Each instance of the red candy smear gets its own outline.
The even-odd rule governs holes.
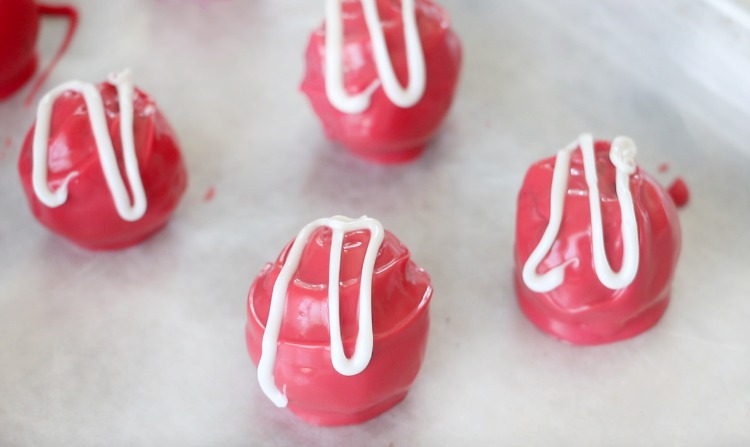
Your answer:
[[[208,202],[212,201],[215,197],[216,193],[216,189],[214,186],[210,186],[212,187],[209,187],[204,196],[203,199],[204,202]]]
[[[4,159],[8,153],[8,149],[10,149],[12,145],[12,139],[9,137],[7,137],[4,142],[4,147],[0,149],[0,161]]]
[[[688,203],[690,197],[690,193],[687,185],[682,178],[678,177],[674,181],[668,188],[668,192],[677,207],[680,208],[684,206]]]

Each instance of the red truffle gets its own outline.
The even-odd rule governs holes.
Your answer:
[[[420,368],[425,350],[429,326],[428,307],[432,292],[429,276],[410,259],[409,251],[389,232],[384,231],[377,221],[367,218],[354,220],[339,217],[319,220],[304,228],[298,237],[284,249],[275,263],[266,265],[252,284],[248,297],[247,345],[253,361],[259,365],[258,378],[265,393],[279,406],[285,406],[305,421],[320,425],[356,424],[375,417],[400,402],[406,395]],[[363,362],[358,369],[340,372],[340,362],[356,362],[359,357]],[[332,277],[338,290],[328,287]],[[331,265],[340,258],[340,268]],[[338,315],[329,316],[339,308]]]
[[[380,163],[392,163],[409,161],[420,155],[441,124],[451,105],[458,79],[461,60],[461,46],[458,38],[451,29],[449,19],[444,10],[430,0],[329,0],[329,11],[332,3],[342,8],[343,16],[339,23],[325,25],[312,33],[306,53],[307,69],[302,88],[320,119],[329,138],[339,142],[356,155]],[[333,92],[340,87],[347,96],[364,95],[361,107],[352,107],[349,111],[342,110]],[[327,45],[334,41],[340,27],[341,53],[337,59],[334,51],[327,60]],[[412,88],[414,95],[397,102],[387,91]],[[378,14],[373,16],[369,28],[364,6],[368,4],[373,5]],[[328,71],[327,63],[341,63],[339,67]],[[409,49],[410,35],[418,38],[412,40],[414,52]],[[416,22],[416,33],[411,33],[409,25]],[[418,94],[420,80],[424,82],[422,94]],[[378,59],[378,45],[383,49],[382,57]],[[408,16],[409,11],[415,11],[414,21]],[[414,10],[407,6],[415,2]],[[340,76],[341,80],[335,80],[333,75]],[[425,70],[420,71],[420,60]],[[409,60],[413,61],[412,71]]]
[[[132,108],[132,138],[145,208],[140,215],[124,217],[115,200],[116,195],[111,183],[120,179],[123,201],[135,203],[139,186],[132,181],[123,147],[127,134],[125,117],[120,113],[127,108],[120,101],[120,88],[111,81],[95,85],[73,82],[56,88],[59,95],[55,100],[45,96],[40,103],[40,115],[45,107],[51,107],[51,117],[42,124],[48,126],[49,136],[41,142],[41,149],[46,151],[46,158],[40,157],[38,169],[46,174],[34,184],[34,142],[41,115],[26,137],[19,160],[19,170],[23,186],[33,214],[41,223],[52,231],[83,247],[93,249],[113,249],[126,247],[137,243],[151,235],[165,225],[173,212],[186,188],[187,176],[176,138],[172,130],[152,99],[143,92],[130,86],[131,99],[128,108]],[[60,188],[67,188],[67,197],[54,206],[45,204],[38,190],[46,188],[54,194],[60,194]],[[110,152],[102,148],[102,140],[97,140],[94,123],[99,119],[104,129],[100,138],[109,138]],[[66,85],[86,87],[91,95],[89,103],[81,91],[68,90]],[[104,167],[109,156],[114,167],[108,179]],[[103,110],[95,112],[90,109],[98,104]],[[119,75],[130,76],[127,72]]]
[[[681,231],[676,209],[668,194],[655,180],[633,163],[635,147],[630,140],[619,138],[612,144],[602,141],[594,143],[587,134],[577,142],[560,152],[558,156],[535,163],[528,171],[518,198],[515,251],[515,282],[518,301],[525,315],[542,330],[556,337],[576,344],[589,345],[612,342],[635,336],[656,324],[668,305],[673,277],[680,251]],[[569,166],[561,165],[559,189],[563,202],[557,213],[554,197],[555,171],[558,164],[565,163],[565,150],[569,159]],[[632,151],[630,159],[617,161],[617,145]],[[600,231],[592,208],[598,204],[601,214]],[[591,156],[588,168],[585,163],[587,146]],[[600,239],[599,260],[596,254],[596,239]],[[537,251],[546,237],[550,245]],[[608,264],[612,274],[604,274]],[[559,218],[558,232],[553,231]],[[543,285],[541,279],[551,281]]]

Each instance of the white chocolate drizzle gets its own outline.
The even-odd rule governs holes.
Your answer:
[[[112,141],[109,133],[104,104],[101,94],[95,85],[78,81],[71,81],[54,88],[41,99],[37,111],[37,116],[33,142],[33,168],[32,181],[35,194],[42,203],[51,208],[59,207],[67,201],[69,182],[80,173],[72,171],[55,191],[51,191],[48,184],[48,149],[53,108],[57,98],[67,91],[81,92],[85,102],[102,169],[117,211],[123,220],[132,222],[141,219],[146,212],[147,201],[138,165],[134,139],[134,88],[131,72],[126,70],[109,76],[109,82],[116,87],[118,94],[120,121],[120,134],[126,174],[133,198],[132,204],[119,169]]]
[[[562,221],[572,153],[580,146],[583,157],[585,179],[587,184],[591,219],[591,233],[594,267],[597,275],[602,284],[613,291],[626,287],[634,280],[639,264],[639,251],[638,230],[635,214],[635,209],[630,189],[630,178],[636,171],[635,156],[637,151],[634,142],[626,137],[618,137],[613,140],[610,151],[610,159],[616,169],[616,192],[620,204],[621,230],[623,245],[623,257],[620,272],[614,272],[607,259],[604,242],[601,207],[593,137],[589,134],[583,134],[575,141],[558,151],[553,174],[550,201],[550,215],[549,222],[538,245],[531,254],[523,267],[522,276],[527,287],[535,292],[541,293],[553,290],[563,283],[565,275],[565,268],[570,264],[577,264],[579,259],[570,259],[542,274],[537,274],[537,269],[552,247],[558,235]]]
[[[402,0],[402,12],[409,79],[406,89],[401,85],[394,71],[377,8],[376,0],[361,0],[365,19],[370,36],[374,59],[379,79],[376,80],[362,92],[354,95],[347,94],[344,82],[343,50],[344,46],[344,27],[341,3],[349,0],[326,0],[325,69],[325,88],[329,100],[335,108],[344,113],[351,114],[361,113],[369,107],[372,96],[379,86],[381,82],[386,95],[397,107],[408,108],[418,103],[424,94],[426,83],[425,60],[417,24],[415,0]]]
[[[269,313],[262,341],[262,349],[258,369],[258,380],[264,393],[277,407],[286,407],[288,401],[284,391],[278,389],[273,374],[278,348],[279,335],[286,305],[286,297],[289,285],[298,269],[305,248],[314,231],[322,227],[327,227],[332,230],[329,266],[328,295],[330,344],[332,363],[337,372],[348,377],[361,373],[370,362],[373,348],[372,297],[372,283],[377,255],[384,238],[384,230],[380,221],[364,216],[355,220],[341,216],[316,220],[302,229],[290,248],[273,288]],[[360,284],[358,308],[358,321],[359,327],[354,352],[351,358],[347,358],[344,350],[340,324],[340,304],[339,295],[341,260],[344,237],[346,233],[359,230],[370,230],[370,237],[363,262]]]

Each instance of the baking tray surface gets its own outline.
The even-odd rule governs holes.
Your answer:
[[[552,445],[749,445],[750,437],[750,286],[747,280],[750,212],[750,31],[744,2],[714,1],[442,1],[463,44],[465,58],[457,99],[442,129],[422,158],[404,166],[377,166],[358,160],[327,140],[305,97],[299,92],[307,36],[322,20],[324,2],[153,0],[110,2],[75,0],[82,16],[78,36],[43,89],[74,79],[97,82],[113,71],[131,67],[138,85],[154,97],[180,139],[189,174],[189,188],[170,224],[159,234],[134,248],[112,252],[87,252],[51,234],[34,221],[23,196],[16,168],[20,146],[34,118],[34,109],[22,105],[27,88],[0,107],[0,446],[265,445],[351,446]],[[308,221],[334,214],[375,216],[410,248],[413,257],[433,278],[432,324],[425,364],[406,401],[365,425],[332,429],[309,426],[270,404],[261,391],[244,345],[245,297],[254,277]],[[515,302],[512,283],[515,200],[528,165],[550,155],[584,131],[603,139],[627,134],[639,145],[638,163],[666,185],[679,175],[691,187],[691,201],[681,212],[683,250],[668,311],[656,327],[633,340],[596,347],[573,347],[541,333],[523,317]],[[44,20],[39,45],[43,63],[56,50],[65,24]]]

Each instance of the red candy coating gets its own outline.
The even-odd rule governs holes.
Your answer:
[[[12,94],[32,77],[37,67],[37,59],[35,48],[39,30],[39,16],[36,4],[31,0],[0,0],[0,100]]]
[[[458,38],[450,28],[449,18],[444,10],[430,0],[417,0],[417,22],[426,61],[426,89],[421,101],[411,108],[401,108],[393,104],[380,86],[374,94],[369,108],[360,114],[346,114],[334,108],[326,95],[324,73],[325,45],[325,27],[320,28],[312,33],[306,53],[307,69],[302,88],[320,119],[329,138],[339,142],[356,155],[381,163],[395,163],[409,161],[420,155],[442,122],[450,107],[458,79],[461,60],[461,46]],[[362,93],[378,77],[369,36],[360,1],[351,1],[343,4],[344,18],[344,81],[348,94]],[[409,81],[400,1],[378,0],[378,8],[386,39],[395,73],[403,86]]]
[[[106,183],[83,96],[76,92],[67,92],[58,98],[53,109],[48,155],[48,185],[55,191],[71,171],[79,172],[69,183],[67,202],[56,208],[51,208],[41,203],[34,193],[32,183],[32,151],[34,127],[28,133],[21,152],[19,170],[25,192],[33,213],[44,226],[79,245],[91,249],[115,249],[133,245],[148,237],[166,224],[186,188],[187,176],[177,141],[169,125],[149,96],[136,88],[134,106],[134,129],[136,153],[147,200],[147,211],[141,219],[131,222],[123,220],[117,213],[111,193]],[[119,126],[120,120],[117,90],[111,83],[98,84],[105,105],[107,123],[122,177],[129,189],[125,174]]]
[[[517,297],[522,310],[530,320],[542,330],[558,338],[580,345],[592,345],[613,342],[635,336],[656,324],[666,309],[670,297],[671,285],[681,246],[681,231],[676,209],[670,197],[656,181],[638,168],[630,181],[639,235],[640,261],[634,282],[622,289],[611,291],[600,282],[594,269],[588,192],[581,153],[577,150],[572,156],[562,224],[556,241],[537,270],[541,273],[575,257],[579,262],[566,267],[564,284],[546,293],[535,293],[525,285],[521,273],[527,260],[540,241],[549,221],[551,184],[556,158],[552,157],[532,165],[527,174],[518,199],[515,251],[515,283]],[[622,243],[620,210],[615,188],[615,168],[609,160],[610,142],[595,143],[596,163],[599,181],[603,227],[606,253],[613,270],[619,271],[622,261]]]
[[[363,372],[353,376],[344,376],[335,370],[331,362],[328,311],[328,271],[332,230],[323,227],[313,233],[304,251],[298,271],[294,275],[288,290],[286,307],[279,338],[279,347],[274,369],[275,382],[280,389],[285,389],[290,410],[305,421],[319,425],[341,425],[361,423],[382,413],[402,400],[416,377],[424,356],[429,326],[428,307],[432,292],[429,276],[412,261],[405,246],[387,231],[376,261],[373,281],[372,300],[374,345],[372,359]],[[352,355],[358,330],[358,305],[360,281],[364,256],[370,236],[368,231],[354,231],[345,235],[340,278],[340,319],[346,356]],[[252,359],[257,366],[261,355],[261,344],[270,307],[272,290],[290,249],[290,243],[275,263],[266,265],[254,282],[248,295],[248,321],[246,329],[246,341]]]

